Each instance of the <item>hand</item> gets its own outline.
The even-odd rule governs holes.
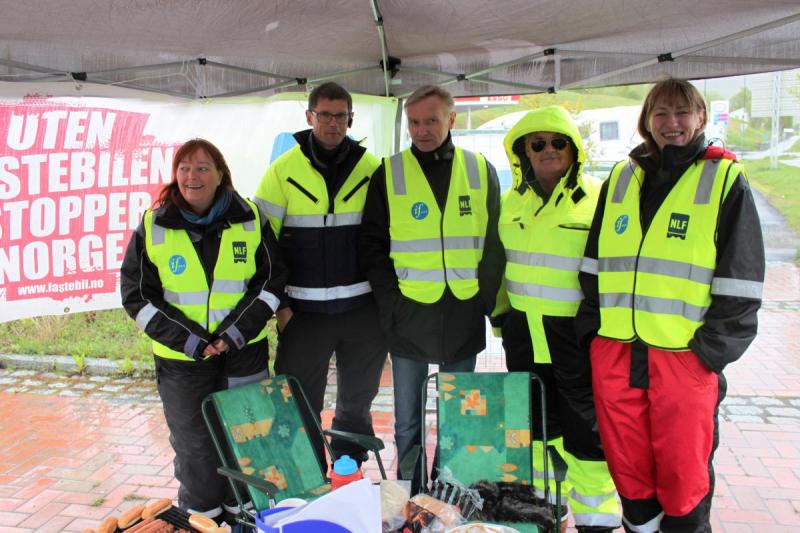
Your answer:
[[[213,346],[218,350],[219,354],[226,353],[229,349],[229,347],[225,341],[221,338],[219,338],[212,343]]]
[[[278,332],[281,333],[283,332],[286,326],[293,316],[293,312],[291,308],[287,307],[282,309],[281,309],[276,312],[277,328]]]
[[[215,343],[208,344],[204,349],[202,355],[204,360],[205,359],[222,354],[221,351],[215,346],[216,340]]]

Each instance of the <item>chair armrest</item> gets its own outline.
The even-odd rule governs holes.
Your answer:
[[[567,464],[554,446],[548,444],[548,452],[553,470],[553,475],[556,482],[564,482],[566,477],[567,469]]]
[[[242,472],[225,467],[220,467],[216,470],[219,474],[252,486],[258,489],[272,497],[279,491],[278,487],[274,484],[262,478],[242,473]]]
[[[338,430],[329,429],[324,431],[325,435],[338,438],[357,444],[362,447],[376,453],[386,447],[380,438],[374,436],[342,431]]]

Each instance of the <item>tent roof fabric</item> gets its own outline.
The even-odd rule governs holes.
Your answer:
[[[796,0],[499,0],[269,0],[30,0],[0,0],[0,81],[85,81],[110,84],[192,98],[253,94],[270,94],[334,80],[353,91],[367,94],[405,96],[423,83],[443,84],[456,96],[530,93],[561,89],[649,82],[668,76],[696,79],[788,69],[800,66],[800,6]]]

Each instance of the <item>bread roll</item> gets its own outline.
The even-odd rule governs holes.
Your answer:
[[[118,521],[117,517],[109,517],[104,520],[96,530],[97,533],[114,533],[118,526]]]
[[[145,506],[144,504],[139,504],[129,509],[121,514],[118,520],[118,524],[117,524],[120,529],[125,529],[136,523],[142,516]]]
[[[192,528],[195,529],[201,533],[215,533],[218,527],[217,523],[212,519],[203,515],[199,514],[191,514],[189,517],[189,523]]]
[[[169,509],[172,505],[172,499],[164,498],[146,506],[143,511],[141,516],[143,520],[144,519],[155,517]]]

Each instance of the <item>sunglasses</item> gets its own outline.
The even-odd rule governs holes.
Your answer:
[[[554,138],[549,141],[551,146],[555,149],[559,151],[564,150],[568,144],[568,140],[563,138]],[[531,150],[537,153],[543,151],[548,143],[548,140],[536,140],[530,144]]]

